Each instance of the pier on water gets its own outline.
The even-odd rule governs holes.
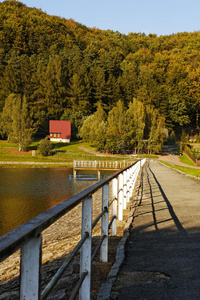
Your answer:
[[[77,255],[79,255],[80,264],[79,273],[80,274],[75,287],[69,299],[75,300],[79,293],[79,300],[90,300],[92,268],[92,263],[98,254],[100,263],[108,263],[108,251],[109,245],[108,240],[109,236],[117,236],[117,221],[124,221],[124,212],[127,208],[128,203],[132,199],[137,179],[141,177],[141,171],[146,159],[131,164],[129,160],[129,166],[123,168],[75,195],[54,206],[33,219],[10,232],[0,238],[0,258],[2,274],[7,267],[7,259],[13,254],[20,249],[20,257],[17,259],[20,261],[19,280],[19,289],[17,292],[17,299],[24,300],[45,300],[49,296],[55,297],[49,294],[52,293],[55,286],[62,277],[65,272]],[[61,218],[80,205],[80,238],[75,246],[55,273],[49,278],[42,279],[42,272],[44,265],[42,262],[45,252],[43,246],[43,231],[59,220],[62,222]],[[99,242],[94,250],[92,246],[92,239],[94,236],[94,228],[100,222],[101,231],[99,237]],[[102,168],[108,169],[114,166],[119,169],[120,163],[107,164],[106,168],[106,162],[102,162],[103,164],[94,163],[95,169]],[[98,204],[98,215],[94,215],[94,194],[99,191],[100,198]],[[62,245],[67,250],[68,243]],[[51,248],[55,251],[54,245],[54,240]],[[89,167],[85,162],[84,167]],[[76,218],[76,214],[73,210],[74,217]],[[80,161],[77,167],[81,167]],[[9,288],[6,292],[10,293]],[[66,230],[71,230],[67,227]]]
[[[114,171],[124,168],[134,163],[133,161],[124,161],[126,160],[120,161],[79,161],[75,160],[73,166],[73,179],[79,179],[79,175],[76,174],[82,170],[96,170],[97,172],[97,179],[100,180],[101,180],[101,171],[105,170]]]

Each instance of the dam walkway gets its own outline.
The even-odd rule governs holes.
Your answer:
[[[121,300],[135,299],[156,300],[192,300],[200,299],[200,182],[178,173],[154,160],[153,160],[146,163],[143,169],[143,176],[141,190],[137,198],[137,205],[133,207],[131,216],[132,222],[129,238],[126,244],[125,257],[120,269],[111,293],[110,299]]]

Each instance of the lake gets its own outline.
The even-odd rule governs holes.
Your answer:
[[[73,168],[1,168],[0,171],[0,236],[1,236],[26,222],[50,208],[72,196],[96,182],[93,181],[83,181],[69,180],[69,175],[73,173]]]

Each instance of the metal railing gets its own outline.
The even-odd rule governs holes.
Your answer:
[[[79,299],[90,300],[91,263],[100,247],[100,262],[108,262],[108,231],[111,227],[111,235],[114,236],[117,234],[117,220],[123,220],[123,209],[126,209],[127,204],[130,200],[140,169],[145,162],[145,159],[133,164],[96,183],[90,187],[46,211],[25,224],[17,228],[0,238],[0,261],[4,260],[20,248],[21,250],[20,277],[20,299],[27,299],[32,300],[45,299],[49,294],[65,270],[80,249],[80,279],[70,299],[74,299],[79,290]],[[56,273],[41,293],[40,292],[41,277],[42,239],[42,232],[57,220],[63,216],[82,202],[82,216],[81,239]],[[100,189],[102,189],[102,207],[101,212],[92,224],[92,212],[93,194]],[[101,239],[93,254],[91,254],[92,244],[92,230],[101,218]],[[111,208],[111,220],[109,224],[109,208]],[[112,188],[112,195],[109,200],[109,189]]]

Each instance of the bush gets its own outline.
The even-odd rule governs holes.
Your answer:
[[[47,139],[49,138],[44,138],[46,139],[42,139],[39,143],[38,147],[39,153],[43,156],[47,156],[49,155],[52,148],[52,146],[50,140]]]

